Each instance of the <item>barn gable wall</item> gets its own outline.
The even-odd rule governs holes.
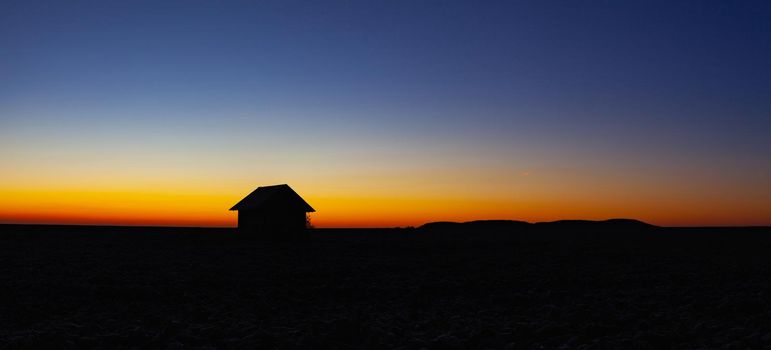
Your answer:
[[[274,233],[279,233],[291,231],[299,231],[305,229],[306,223],[306,213],[303,211],[286,211],[253,210],[249,211],[238,211],[238,226],[240,231],[256,233],[263,233],[267,234]]]

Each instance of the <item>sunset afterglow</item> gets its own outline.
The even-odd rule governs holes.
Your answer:
[[[575,12],[571,4],[443,2],[383,3],[375,9],[356,2],[301,7],[282,2],[253,4],[244,9],[222,3],[191,3],[178,7],[151,3],[56,3],[45,6],[22,2],[0,6],[0,77],[0,223],[36,223],[187,226],[236,226],[236,214],[227,209],[258,186],[287,183],[316,209],[311,220],[316,227],[413,227],[427,222],[502,219],[533,221],[630,217],[660,225],[771,225],[771,68],[771,37],[767,9],[660,6],[590,3]]]

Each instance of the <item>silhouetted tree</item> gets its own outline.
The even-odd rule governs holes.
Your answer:
[[[311,229],[315,227],[312,224],[310,214],[306,213],[305,222],[306,220],[306,227],[307,229]]]

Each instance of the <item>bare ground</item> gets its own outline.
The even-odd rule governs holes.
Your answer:
[[[0,349],[57,348],[171,348],[175,349],[290,348],[513,349],[554,348],[598,349],[609,348],[771,348],[771,229],[657,229],[644,232],[592,235],[585,232],[506,232],[493,235],[475,231],[447,234],[417,230],[315,230],[308,239],[298,242],[267,242],[237,235],[230,229],[185,229],[35,226],[0,225]]]

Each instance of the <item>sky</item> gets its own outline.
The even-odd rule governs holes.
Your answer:
[[[236,214],[227,210],[257,186],[288,183],[317,210],[311,220],[316,227],[374,227],[415,226],[431,221],[493,219],[528,220],[635,218],[662,226],[771,225],[771,3],[762,1],[63,1],[7,0],[0,3],[0,222],[133,225],[236,226]]]

